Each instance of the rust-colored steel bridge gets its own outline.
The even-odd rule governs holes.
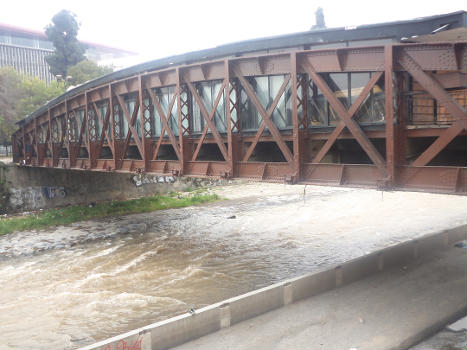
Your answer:
[[[330,48],[319,50],[284,50],[274,53],[254,53],[239,57],[230,56],[202,59],[188,63],[168,62],[164,67],[144,67],[113,80],[88,84],[67,93],[22,121],[12,140],[15,163],[26,166],[101,171],[120,171],[195,176],[206,176],[353,186],[365,186],[389,189],[410,189],[465,194],[467,181],[466,154],[466,88],[467,42],[450,42],[446,43],[396,43],[367,47]]]

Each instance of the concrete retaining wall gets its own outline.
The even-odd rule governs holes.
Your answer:
[[[383,249],[379,251],[354,259],[334,267],[291,279],[211,305],[198,310],[193,314],[185,314],[160,322],[152,324],[118,336],[80,349],[85,350],[97,349],[104,350],[133,349],[131,350],[166,349],[176,346],[231,325],[302,299],[310,297],[356,281],[367,276],[389,268],[400,266],[409,261],[427,256],[437,251],[448,247],[456,242],[466,238],[467,224],[453,229],[444,231]]]
[[[107,173],[101,172],[25,167],[20,167],[14,164],[4,164],[0,162],[0,213],[9,213],[35,210],[60,206],[126,199],[165,193],[172,191],[181,191],[191,188],[225,183],[225,180],[205,179],[186,177],[160,176],[111,172]]]

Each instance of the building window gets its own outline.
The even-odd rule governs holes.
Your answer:
[[[165,87],[153,89],[158,100],[161,106],[164,115],[167,115],[169,108],[171,102],[175,93],[175,86],[171,86],[169,87]],[[177,101],[174,101],[172,109],[168,119],[168,124],[172,131],[175,136],[178,136],[178,112]],[[160,137],[161,135],[163,124],[160,117],[158,109],[154,107],[154,118],[153,122],[154,126],[154,137]],[[164,134],[167,136],[167,133]]]
[[[225,106],[225,92],[220,90],[224,90],[221,79],[216,81],[202,82],[196,84],[196,89],[198,94],[203,102],[206,109],[210,114],[214,106],[217,96],[221,93],[220,99],[213,116],[212,120],[218,132],[223,133],[227,132]],[[206,121],[202,114],[199,106],[194,97],[192,95],[192,104],[193,108],[192,119],[192,133],[201,133],[206,125]]]
[[[341,103],[347,110],[354,103],[370,79],[372,73],[368,72],[364,73],[321,73],[323,79]],[[308,113],[308,124],[311,127],[324,126],[335,126],[340,118],[313,81],[309,81],[307,109]],[[384,81],[384,77],[381,77],[370,92],[355,114],[354,119],[361,123],[378,123],[384,121],[385,104]]]
[[[17,36],[12,36],[11,39],[11,44],[14,45],[22,46],[26,47],[30,47],[34,48],[34,39],[21,37]]]
[[[251,77],[248,79],[263,107],[266,111],[271,106],[279,91],[284,81],[285,77],[284,75],[273,75],[269,76]],[[280,130],[292,129],[292,119],[291,100],[290,81],[284,92],[281,96],[272,114],[271,118],[275,125]],[[245,92],[240,95],[242,99],[241,104],[246,106],[246,108],[241,110],[240,119],[241,117],[241,127],[243,131],[257,131],[263,120],[252,101],[247,96]]]

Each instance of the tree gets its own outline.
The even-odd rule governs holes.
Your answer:
[[[48,101],[62,94],[65,90],[64,84],[59,82],[52,82],[49,86],[43,81],[33,77],[18,74],[12,67],[2,67],[0,70],[0,144],[9,144],[12,133],[17,129],[16,122],[22,119]]]
[[[100,66],[94,62],[89,60],[84,60],[74,65],[68,69],[67,75],[72,77],[71,78],[70,82],[72,85],[76,85],[85,83],[86,81],[94,79],[106,74],[113,72],[113,66]]]
[[[46,26],[45,31],[48,38],[53,44],[55,48],[54,53],[46,57],[46,60],[50,67],[50,72],[54,75],[60,75],[64,78],[66,78],[68,68],[85,59],[84,55],[85,49],[83,45],[77,40],[77,36],[79,28],[79,24],[77,20],[76,15],[67,10],[62,10],[52,17],[52,23]]]
[[[9,141],[9,137],[16,128],[15,122],[18,120],[17,115],[17,103],[21,96],[20,86],[21,80],[15,70],[11,67],[0,68],[0,144],[7,144]]]

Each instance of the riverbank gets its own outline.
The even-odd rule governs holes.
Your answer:
[[[92,203],[89,205],[70,206],[65,208],[42,210],[35,212],[29,213],[25,216],[4,217],[0,219],[0,235],[11,233],[17,231],[40,229],[59,226],[87,220],[124,215],[149,212],[159,210],[185,207],[214,201],[219,199],[218,195],[214,193],[207,193],[205,189],[200,189],[190,192],[180,193],[174,192],[168,195],[158,195],[150,197],[145,197],[137,199],[116,201],[101,203]]]

